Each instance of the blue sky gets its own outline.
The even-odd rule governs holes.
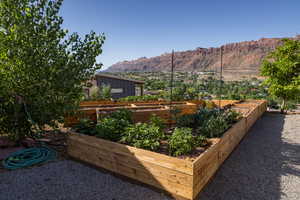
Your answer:
[[[61,14],[64,18],[64,22],[63,26],[73,32],[77,32],[82,35],[89,33],[91,29],[99,33],[105,33],[107,39],[103,47],[103,54],[97,58],[103,63],[105,68],[119,61],[130,60],[145,56],[150,57],[159,55],[163,53],[169,52],[173,49],[177,51],[190,50],[199,47],[214,47],[228,43],[249,40],[255,40],[265,37],[283,37],[294,36],[300,33],[300,0],[65,0],[61,10]]]

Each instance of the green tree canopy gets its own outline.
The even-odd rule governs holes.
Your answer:
[[[297,100],[300,95],[300,41],[287,39],[283,39],[284,45],[277,47],[275,51],[271,52],[262,63],[261,72],[262,75],[267,77],[265,84],[269,86],[269,93],[274,96],[279,98],[282,100],[281,111],[283,112],[286,105],[286,101],[291,100]]]
[[[92,31],[82,39],[77,33],[69,34],[67,30],[62,29],[63,20],[59,13],[63,0],[1,0],[0,3],[0,133],[12,133],[15,137],[20,137],[34,132],[33,126],[41,127],[46,124],[54,125],[57,120],[61,120],[66,113],[77,105],[82,95],[82,88],[84,84],[97,70],[101,68],[101,63],[96,63],[96,57],[102,53],[101,48],[105,38],[103,34],[99,35]]]

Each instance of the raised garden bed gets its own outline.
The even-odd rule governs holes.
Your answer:
[[[199,100],[193,100],[189,101],[180,101],[172,102],[172,104],[168,101],[162,101],[140,102],[123,102],[101,101],[89,101],[81,102],[79,112],[65,117],[65,126],[72,126],[78,123],[80,118],[88,118],[94,121],[97,121],[98,117],[105,113],[113,112],[119,109],[127,109],[132,111],[133,117],[134,122],[145,122],[149,120],[151,114],[155,114],[163,119],[168,123],[173,123],[175,122],[171,119],[170,112],[172,106],[172,109],[176,108],[180,110],[180,115],[191,114],[196,112],[199,107],[202,107],[206,104],[205,101]],[[239,102],[235,100],[221,100],[221,102],[218,100],[214,100],[210,102],[215,105],[219,105],[221,103],[220,107],[225,107],[233,104]]]
[[[74,158],[108,170],[113,172],[150,185],[163,190],[169,193],[177,199],[195,199],[200,192],[213,176],[224,161],[239,143],[253,124],[266,110],[266,101],[248,101],[242,104],[234,104],[233,109],[242,110],[243,114],[243,118],[241,119],[225,132],[221,138],[216,138],[214,143],[195,159],[191,160],[174,157],[113,142],[77,133],[71,132],[68,138],[68,152],[70,156]]]

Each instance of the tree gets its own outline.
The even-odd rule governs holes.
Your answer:
[[[264,83],[269,86],[268,90],[270,94],[281,99],[282,102],[281,107],[280,106],[282,114],[286,108],[287,101],[292,100],[297,100],[300,95],[300,41],[287,39],[283,39],[284,45],[277,47],[275,51],[271,52],[262,63],[261,72],[262,75],[267,77]]]
[[[37,129],[41,129],[46,124],[54,126],[57,121],[62,121],[65,114],[77,106],[83,94],[83,87],[87,81],[102,65],[96,62],[96,57],[102,53],[101,48],[105,38],[103,34],[98,35],[92,31],[81,39],[77,33],[69,34],[67,30],[62,29],[63,18],[58,15],[63,0],[1,0],[0,3],[0,133],[8,133],[18,139],[28,135],[32,135]]]

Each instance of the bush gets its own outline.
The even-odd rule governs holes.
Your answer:
[[[154,124],[150,123],[151,124],[143,123],[137,123],[131,125],[125,129],[124,133],[121,139],[121,142],[125,143],[132,146],[149,150],[154,151],[155,151],[159,148],[161,139],[164,138],[164,135],[160,128]]]
[[[169,146],[169,150],[171,155],[176,156],[184,155],[189,153],[193,150],[195,146],[195,142],[194,137],[192,134],[192,129],[190,128],[175,128],[174,132],[173,133],[170,137],[168,142]]]

